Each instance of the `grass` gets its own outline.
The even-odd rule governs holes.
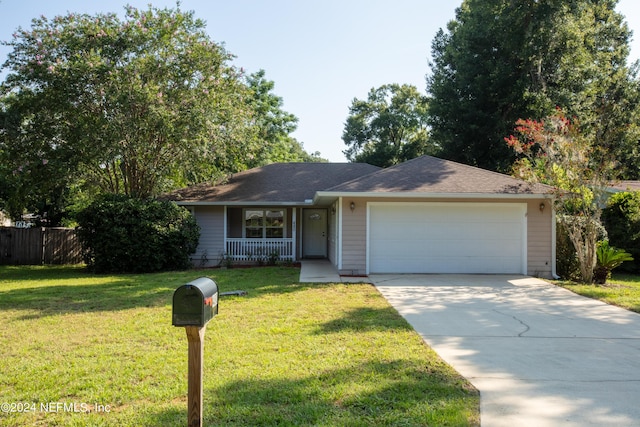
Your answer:
[[[13,403],[13,413],[0,412],[0,426],[173,426],[186,424],[187,342],[184,328],[171,327],[171,298],[174,288],[204,274],[216,280],[221,291],[247,290],[247,297],[221,297],[219,314],[207,325],[204,360],[204,425],[229,426],[452,426],[479,425],[479,395],[471,385],[443,362],[422,340],[372,286],[360,284],[297,284],[299,269],[285,267],[195,271],[141,275],[92,275],[77,267],[0,267],[0,403]]]
[[[627,274],[615,274],[609,279],[605,285],[587,285],[569,281],[560,281],[554,282],[558,285],[566,288],[580,295],[592,298],[636,312],[640,313],[640,276]]]

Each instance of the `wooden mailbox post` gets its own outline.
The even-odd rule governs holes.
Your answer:
[[[202,383],[203,371],[204,337],[207,323],[218,313],[218,289],[216,283],[208,278],[199,278],[176,289],[173,296],[173,302],[172,325],[185,327],[188,341],[188,427],[201,427],[203,419],[202,413],[203,401],[203,390]]]

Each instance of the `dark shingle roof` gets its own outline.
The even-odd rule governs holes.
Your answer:
[[[506,175],[430,156],[422,156],[392,167],[380,170],[354,180],[340,184],[326,191],[340,193],[346,192],[365,193],[424,193],[447,194],[546,194],[551,192],[551,187],[539,184],[531,184]]]
[[[276,163],[244,171],[233,175],[225,182],[217,185],[207,184],[202,184],[175,191],[167,195],[167,199],[179,202],[260,202],[283,203],[303,203],[314,198],[315,193],[380,169],[379,167],[362,163]]]
[[[230,177],[227,182],[216,184],[202,184],[174,191],[164,198],[184,203],[309,203],[319,191],[323,197],[345,193],[360,193],[397,194],[401,196],[408,193],[442,195],[508,195],[549,194],[553,191],[549,186],[529,183],[506,175],[430,156],[423,156],[386,169],[362,163],[276,163],[238,173]]]

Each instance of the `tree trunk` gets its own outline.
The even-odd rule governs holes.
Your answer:
[[[568,216],[563,219],[565,223],[566,229],[575,249],[580,268],[581,280],[585,283],[592,283],[594,270],[596,263],[596,246],[598,234],[598,230],[595,219],[590,217]]]

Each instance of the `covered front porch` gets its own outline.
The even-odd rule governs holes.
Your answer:
[[[258,205],[226,206],[195,206],[190,209],[201,229],[201,234],[198,246],[191,259],[193,264],[200,267],[229,266],[236,264],[267,264],[280,261],[287,262],[297,262],[303,259],[328,259],[335,264],[336,254],[336,212],[330,207],[287,206],[281,207],[271,205],[264,207]]]
[[[226,260],[237,262],[257,263],[273,261],[295,261],[305,258],[327,258],[328,226],[327,209],[321,208],[291,207],[226,207],[224,218],[225,225],[224,248]]]
[[[234,206],[225,208],[224,221],[225,225],[224,244],[225,257],[227,261],[250,263],[258,263],[281,260],[292,261],[297,260],[297,245],[299,238],[297,227],[297,209],[293,207],[255,206]]]

